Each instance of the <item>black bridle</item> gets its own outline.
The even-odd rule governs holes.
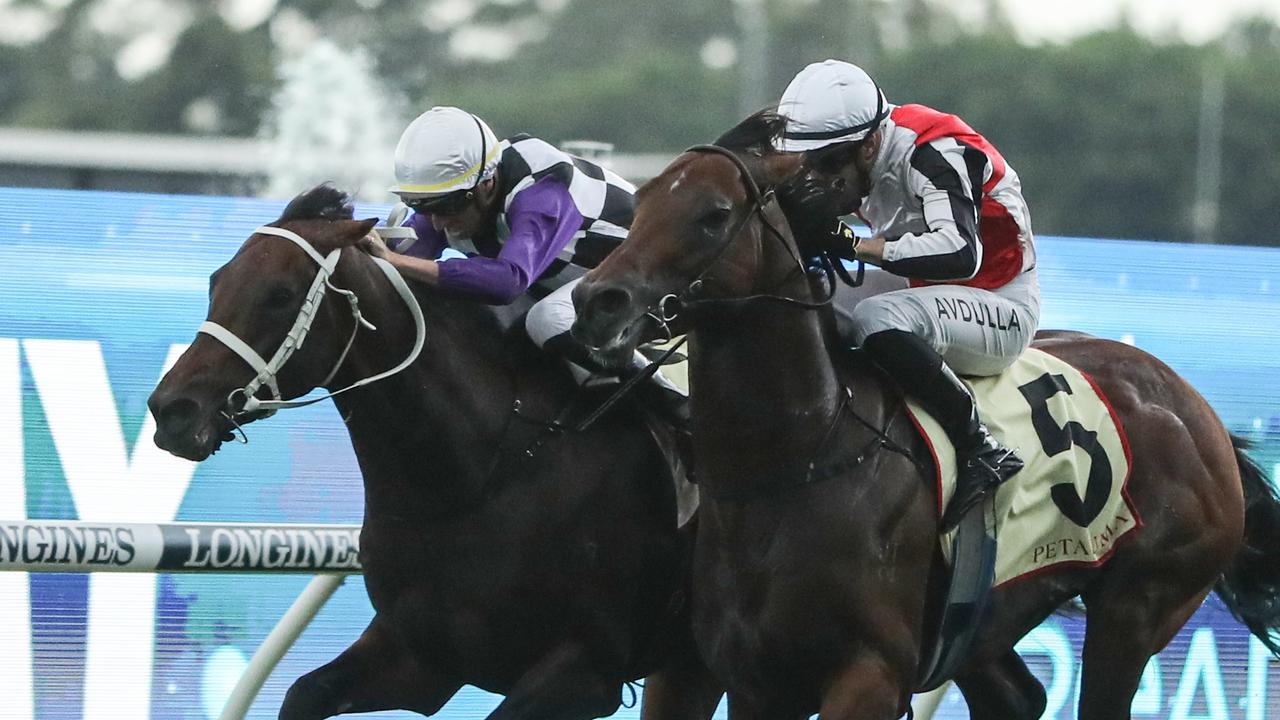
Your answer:
[[[691,152],[720,155],[730,160],[736,168],[746,190],[750,207],[725,236],[720,246],[695,277],[681,292],[664,295],[647,313],[670,335],[668,323],[676,319],[682,311],[711,306],[739,306],[762,300],[775,302],[805,310],[817,310],[830,305],[836,289],[836,271],[829,257],[822,255],[821,262],[826,279],[827,289],[823,297],[815,301],[808,301],[767,291],[739,298],[699,298],[705,284],[704,279],[742,232],[751,218],[758,216],[766,231],[781,243],[796,264],[796,270],[802,275],[807,275],[805,264],[797,246],[787,238],[770,220],[765,209],[777,199],[772,188],[762,191],[742,159],[733,151],[717,145],[696,145],[685,150]],[[782,278],[774,287],[780,286],[794,275],[795,270]]]

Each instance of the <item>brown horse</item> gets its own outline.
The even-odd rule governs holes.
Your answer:
[[[801,170],[800,157],[772,152],[770,141],[782,126],[765,114],[750,118],[719,141],[734,150],[705,146],[683,154],[639,190],[636,219],[628,240],[577,287],[577,337],[598,349],[633,344],[651,331],[652,317],[680,314],[690,332],[693,440],[702,494],[694,567],[694,636],[704,659],[728,689],[732,718],[802,718],[816,711],[826,720],[887,720],[905,713],[922,658],[922,645],[937,609],[930,600],[944,574],[938,546],[933,470],[895,392],[865,363],[832,360],[828,335],[797,247],[771,190]],[[993,595],[978,639],[956,679],[975,719],[1034,719],[1045,709],[1045,692],[1013,649],[1015,642],[1068,600],[1079,595],[1088,609],[1079,715],[1086,720],[1126,718],[1146,662],[1172,638],[1215,586],[1227,605],[1275,652],[1277,644],[1267,631],[1280,625],[1280,505],[1258,468],[1245,457],[1204,399],[1162,362],[1134,347],[1071,333],[1044,333],[1036,345],[1091,374],[1111,401],[1132,446],[1130,493],[1145,523],[1101,568],[1071,568],[1004,585]]]
[[[400,708],[433,715],[466,683],[506,696],[490,718],[590,718],[611,714],[620,704],[623,682],[662,670],[684,679],[698,665],[689,634],[685,598],[692,532],[677,532],[673,491],[646,428],[632,413],[612,412],[584,432],[553,432],[547,425],[577,392],[564,369],[536,351],[504,311],[446,298],[419,287],[413,291],[424,318],[425,350],[404,371],[334,398],[357,454],[366,489],[360,555],[375,617],[359,639],[336,659],[295,682],[279,714],[284,719],[313,720],[337,714]],[[358,295],[360,313],[377,331],[358,330],[351,306],[331,289],[298,350],[278,369],[279,396],[293,398],[319,385],[338,389],[387,370],[409,355],[415,340],[415,319],[375,260],[353,246],[375,223],[354,220],[347,196],[323,185],[297,197],[270,227],[260,228],[211,279],[209,320],[237,336],[265,359],[287,336],[317,275],[317,263],[297,242],[307,243],[321,257],[336,251],[329,283]],[[235,427],[264,413],[245,409],[244,388],[255,371],[225,343],[202,332],[149,398],[159,447],[186,458],[201,461],[217,449]],[[706,718],[714,707],[714,691],[699,705],[664,704],[662,717]],[[301,236],[293,244],[281,232]]]

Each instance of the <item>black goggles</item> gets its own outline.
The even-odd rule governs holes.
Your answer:
[[[445,195],[406,200],[405,204],[416,213],[443,215],[453,215],[464,211],[474,198],[474,192],[469,189],[456,191]]]
[[[855,151],[862,141],[845,142],[827,146],[816,150],[806,152],[808,166],[823,174],[838,174],[849,161]]]

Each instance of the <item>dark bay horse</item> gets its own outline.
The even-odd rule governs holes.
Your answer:
[[[827,324],[813,308],[815,293],[783,214],[770,190],[801,170],[799,156],[772,153],[770,141],[781,124],[753,116],[720,141],[733,150],[705,146],[683,154],[641,189],[630,238],[576,288],[577,337],[597,349],[631,345],[652,331],[652,317],[679,314],[689,331],[694,447],[702,495],[694,563],[694,636],[712,671],[727,687],[734,720],[801,718],[817,711],[824,720],[888,720],[906,713],[932,616],[941,566],[932,465],[896,394],[870,366],[829,354]],[[1231,610],[1274,651],[1280,649],[1269,631],[1280,625],[1280,504],[1257,466],[1245,456],[1203,398],[1163,363],[1137,348],[1073,333],[1044,333],[1035,345],[1092,374],[1115,408],[1132,448],[1131,496],[1145,523],[1100,568],[1072,567],[1003,585],[992,598],[980,635],[956,680],[975,720],[1037,719],[1045,708],[1045,691],[1013,649],[1015,642],[1072,597],[1081,596],[1087,610],[1079,715],[1084,720],[1125,719],[1148,658],[1164,647],[1215,588]]]
[[[366,487],[360,555],[375,617],[358,640],[335,660],[299,679],[289,691],[279,715],[290,720],[315,720],[336,714],[400,708],[433,715],[466,683],[506,696],[490,718],[584,719],[611,714],[620,704],[623,681],[670,670],[682,682],[697,675],[685,598],[692,532],[676,530],[674,497],[660,458],[640,420],[625,412],[610,412],[587,432],[550,435],[542,421],[554,418],[576,391],[564,369],[538,352],[499,310],[445,298],[419,286],[414,291],[424,319],[425,347],[414,363],[398,374],[333,398],[348,428]],[[258,229],[211,279],[209,320],[235,335],[265,359],[289,334],[317,274],[317,262],[298,242],[334,259],[330,283],[358,295],[360,314],[377,330],[357,329],[351,306],[330,289],[300,347],[278,370],[279,396],[294,398],[321,384],[334,390],[388,370],[407,357],[415,341],[415,318],[374,260],[353,246],[376,222],[354,220],[346,195],[322,185],[297,197],[271,226]],[[176,455],[202,461],[230,437],[232,416],[242,424],[263,412],[235,415],[255,370],[227,344],[207,334],[203,331],[151,395],[149,405],[157,421],[156,444]],[[669,702],[651,716],[705,718],[714,708],[714,692],[695,707]]]

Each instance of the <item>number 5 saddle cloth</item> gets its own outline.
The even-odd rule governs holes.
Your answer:
[[[1128,442],[1107,400],[1091,378],[1060,359],[1037,349],[1029,349],[1007,370],[998,376],[964,379],[976,396],[981,418],[994,435],[1023,459],[1026,467],[997,489],[994,533],[998,541],[995,576],[996,586],[1066,563],[1096,565],[1106,561],[1122,538],[1143,525],[1126,490],[1131,464]],[[918,406],[908,401],[909,414],[931,449],[937,472],[939,515],[955,490],[956,466],[954,447],[939,425]],[[951,537],[942,537],[944,553],[951,548]]]

